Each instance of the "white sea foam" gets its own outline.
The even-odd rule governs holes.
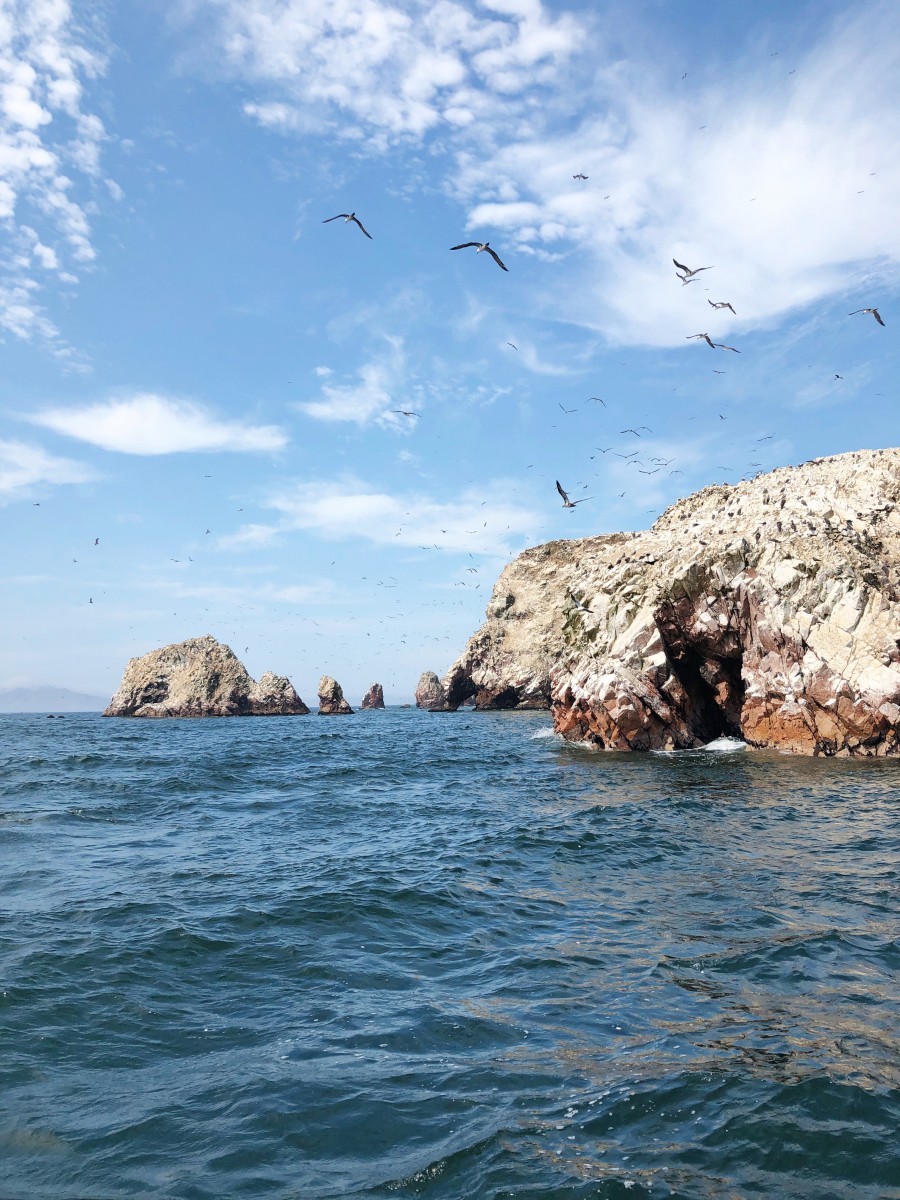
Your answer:
[[[556,731],[551,727],[545,727],[531,734],[529,740],[538,740],[557,737]]]
[[[677,750],[655,750],[650,753],[665,755],[693,755],[709,752],[719,754],[727,754],[745,751],[749,748],[746,743],[740,739],[724,736],[717,738],[703,746],[689,749]]]
[[[713,740],[701,748],[705,751],[719,753],[732,753],[741,751],[745,751],[749,748],[746,743],[740,739],[731,737],[724,736]]]

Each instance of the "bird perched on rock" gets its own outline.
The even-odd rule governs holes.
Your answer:
[[[340,213],[331,218],[326,219],[321,223],[328,223],[339,218],[343,218],[346,223],[352,222],[356,224],[369,240],[374,240],[356,216],[355,212],[349,213]]]
[[[501,260],[495,251],[490,247],[489,243],[469,242],[460,244],[450,248],[452,250],[456,250],[464,248],[475,247],[477,253],[487,251],[501,269],[508,272],[508,269]]]
[[[876,308],[864,308],[859,310],[855,310],[850,315],[855,315],[858,313],[866,313],[871,314],[880,325],[884,326],[885,324]]]

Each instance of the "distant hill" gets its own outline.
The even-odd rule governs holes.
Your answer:
[[[53,712],[102,711],[107,705],[107,698],[73,691],[62,687],[43,686],[36,687],[0,688],[0,712]]]

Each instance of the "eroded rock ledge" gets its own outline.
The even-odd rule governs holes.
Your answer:
[[[474,694],[478,708],[551,705],[556,729],[570,739],[611,750],[688,748],[722,735],[740,736],[752,745],[818,755],[897,755],[900,743],[900,449],[855,452],[776,471],[739,484],[712,486],[673,505],[645,532],[552,543],[527,551],[507,567],[494,590],[486,622],[445,677],[443,685],[450,708]]]
[[[110,716],[155,718],[284,715],[304,715],[310,712],[287,678],[266,672],[255,682],[229,647],[209,635],[167,646],[130,660],[126,667],[121,684],[103,715]]]

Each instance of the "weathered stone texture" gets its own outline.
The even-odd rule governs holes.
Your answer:
[[[421,676],[415,690],[416,707],[430,711],[448,711],[448,706],[446,694],[439,678],[434,671],[425,671]]]
[[[267,672],[256,683],[228,646],[217,642],[212,636],[205,636],[164,647],[129,661],[118,689],[104,712],[104,716],[146,717],[150,718],[285,715],[306,715],[309,711],[287,678]]]
[[[382,685],[378,683],[374,683],[367,691],[361,703],[361,708],[365,710],[380,709],[384,709],[385,707]]]
[[[743,738],[753,745],[819,755],[895,755],[900,747],[900,450],[855,452],[779,470],[736,485],[715,485],[673,504],[647,532],[552,543],[527,551],[505,569],[494,592],[486,621],[444,679],[451,707],[474,693],[480,707],[519,705],[530,697],[550,700],[556,728],[566,737],[610,750],[695,747],[725,733]]]
[[[352,715],[353,711],[351,707],[344,697],[342,689],[339,683],[328,675],[322,675],[318,689],[319,715]]]

